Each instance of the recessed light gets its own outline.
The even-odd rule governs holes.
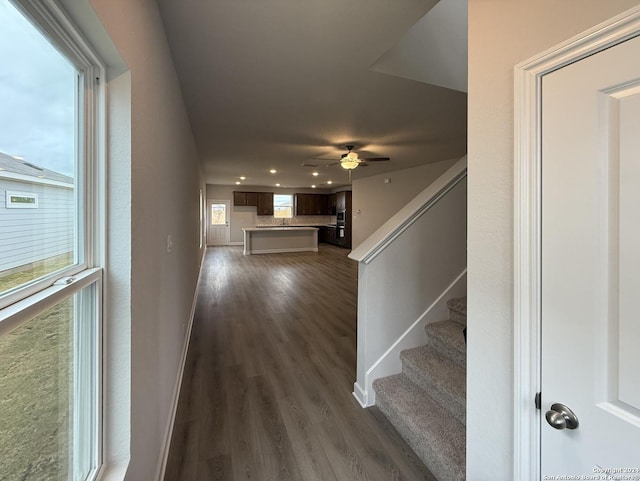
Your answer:
[[[242,183],[238,181],[235,182],[236,185],[240,185]]]
[[[316,188],[316,185],[313,185],[310,187],[315,188]]]
[[[240,176],[241,181],[242,180],[245,180],[247,178],[244,176]]]
[[[274,185],[276,185],[276,187],[280,187],[280,185],[282,184],[278,183]]]
[[[331,185],[333,183],[330,179],[328,182],[327,180],[327,184]]]
[[[313,172],[312,174],[313,176],[317,176],[320,174],[317,172]]]
[[[275,169],[271,169],[270,172],[272,174],[274,174],[278,171]]]

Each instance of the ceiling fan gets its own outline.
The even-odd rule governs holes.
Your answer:
[[[335,165],[339,165],[343,168],[349,171],[349,177],[351,177],[351,171],[359,166],[366,167],[368,166],[368,162],[389,161],[390,157],[374,157],[360,158],[357,152],[352,151],[356,147],[352,145],[346,145],[345,147],[348,152],[341,155],[341,159],[337,161],[326,164],[321,164],[310,162],[300,164],[305,167],[323,167]],[[331,160],[333,159],[315,158],[315,160]]]

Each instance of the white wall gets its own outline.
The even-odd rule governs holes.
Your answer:
[[[447,319],[446,300],[465,294],[464,272],[466,268],[466,229],[467,179],[462,177],[445,195],[423,212],[422,208],[447,184],[443,184],[428,196],[422,193],[422,200],[408,215],[414,216],[416,212],[422,212],[396,239],[391,234],[407,221],[405,216],[389,219],[393,224],[378,241],[394,238],[375,258],[365,262],[366,252],[374,246],[365,244],[350,253],[350,258],[359,260],[358,285],[357,371],[354,393],[362,405],[368,406],[375,403],[375,394],[371,386],[374,379],[401,372],[400,351],[426,344],[425,323]],[[459,172],[465,171],[462,164]]]
[[[355,180],[352,185],[352,214],[353,222],[352,239],[353,249],[357,246],[374,232],[393,215],[455,163],[459,159],[453,159]],[[383,182],[386,178],[390,179],[390,183]]]
[[[157,472],[172,411],[177,380],[203,251],[199,249],[199,188],[204,190],[198,156],[156,3],[151,0],[67,0],[73,11],[78,10],[78,19],[90,38],[99,38],[95,14],[89,15],[85,6],[90,3],[126,64],[110,63],[113,58],[107,57],[110,119],[109,134],[107,305],[106,331],[107,337],[107,461],[111,463],[130,455],[126,480],[153,480]],[[173,240],[173,251],[167,252],[167,237],[171,233]]]
[[[213,184],[207,184],[206,189],[206,196],[207,200],[229,200],[231,209],[230,218],[230,243],[243,244],[243,233],[241,229],[245,227],[253,227],[257,224],[267,224],[273,222],[273,217],[261,216],[257,216],[257,208],[254,206],[233,206],[233,191],[262,192],[273,192],[277,194],[313,193],[318,194],[327,194],[333,192],[329,190],[325,190],[304,188],[283,188],[259,186],[236,186]],[[317,223],[318,225],[328,223],[335,223],[335,216],[296,216],[287,223],[292,224],[304,224]]]
[[[468,147],[469,189],[468,196],[468,305],[467,478],[473,480],[512,481],[513,435],[513,232],[513,66],[637,4],[637,0],[579,1],[524,0],[516,2],[497,0],[469,0],[469,76]],[[491,413],[499,413],[500,422],[496,422]]]

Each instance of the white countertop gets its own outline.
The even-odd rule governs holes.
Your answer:
[[[313,230],[317,230],[317,227],[299,226],[272,226],[266,227],[254,227],[242,228],[242,230],[246,232],[259,231],[289,231],[296,230],[300,231],[304,230],[306,231]]]
[[[285,227],[289,228],[290,227],[318,227],[322,226],[331,227],[336,227],[336,224],[309,223],[311,224],[291,224],[293,225],[288,224],[284,225],[278,224],[256,224],[255,227],[263,229],[266,228],[272,228],[276,227],[280,228]]]

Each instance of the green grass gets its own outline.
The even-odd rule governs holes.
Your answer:
[[[73,299],[67,299],[0,338],[0,481],[66,481],[69,477],[72,420],[70,404],[73,381]],[[0,277],[0,292],[4,291],[60,269],[70,264],[70,257],[65,257],[42,263],[33,269],[12,272]]]
[[[0,293],[7,291],[16,287],[20,286],[69,266],[73,264],[73,253],[68,253],[39,261],[38,261],[7,271],[0,272]]]

